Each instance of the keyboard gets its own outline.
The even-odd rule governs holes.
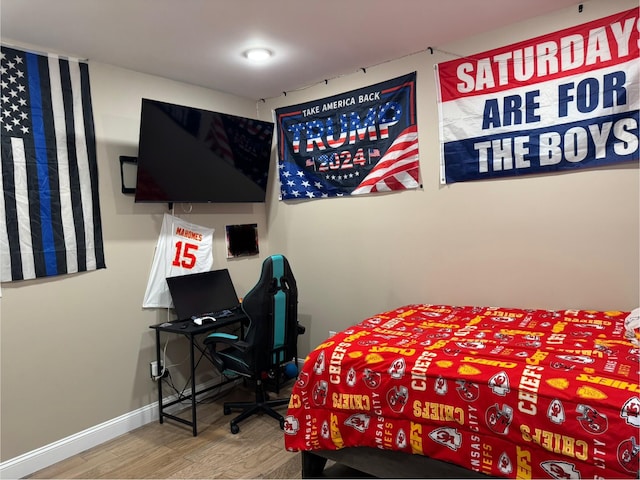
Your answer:
[[[233,307],[229,309],[225,309],[213,312],[208,312],[200,315],[190,317],[193,320],[204,317],[223,318],[231,316],[235,314],[240,307]]]

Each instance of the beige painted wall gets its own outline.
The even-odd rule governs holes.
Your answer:
[[[165,321],[169,312],[163,309],[142,309],[142,302],[163,214],[168,211],[168,204],[135,204],[132,196],[121,194],[119,155],[137,155],[141,97],[150,98],[251,117],[257,116],[255,102],[201,88],[96,63],[89,63],[97,144],[100,196],[106,269],[49,279],[2,284],[1,313],[1,452],[3,461],[74,434],[154,402],[158,392],[149,377],[149,362],[155,359],[155,338],[149,325]],[[229,268],[239,295],[246,293],[258,278],[261,262],[269,248],[265,204],[194,205],[190,214],[186,205],[175,205],[175,215],[194,223],[214,228],[214,268]],[[258,223],[261,256],[226,260],[225,224]],[[168,352],[170,363],[183,361],[188,353],[181,339],[169,343]],[[209,380],[214,369],[202,369],[199,381]],[[183,378],[180,368],[172,373]]]
[[[417,102],[420,160],[423,189],[378,196],[278,203],[274,191],[269,208],[270,241],[272,248],[287,252],[299,282],[301,319],[311,327],[304,341],[317,346],[331,330],[338,330],[378,312],[415,302],[490,305],[537,308],[631,309],[639,305],[639,177],[637,164],[561,174],[439,185],[438,124],[434,64],[455,58],[449,54],[427,51],[332,80],[270,100],[260,110],[265,117],[277,108],[331,96],[417,71]],[[508,45],[638,6],[634,0],[598,1],[585,2],[582,14],[576,7],[448,45],[438,46],[440,51],[469,55]]]
[[[240,295],[252,287],[265,254],[280,252],[289,257],[300,288],[300,319],[309,329],[300,342],[301,355],[323,340],[329,330],[341,329],[369,315],[410,302],[422,302],[552,308],[632,309],[639,304],[639,178],[637,166],[618,166],[571,173],[439,186],[438,127],[433,66],[452,57],[425,52],[366,69],[367,73],[355,73],[258,104],[216,92],[94,63],[90,68],[98,149],[101,205],[107,270],[50,279],[2,285],[0,304],[1,444],[3,461],[91,427],[155,401],[155,385],[149,380],[148,365],[154,356],[154,340],[148,325],[165,320],[166,312],[140,308],[165,205],[135,205],[131,197],[120,194],[119,155],[136,155],[140,97],[149,97],[237,114],[272,119],[272,109],[340,93],[417,70],[418,76],[417,102],[423,189],[387,195],[280,203],[272,182],[267,206],[195,206],[189,215],[176,206],[176,214],[196,223],[216,228],[215,268],[229,268]],[[498,47],[636,6],[631,0],[594,0],[586,3],[582,15],[574,8],[438,48],[463,55]],[[255,223],[259,225],[261,257],[226,261],[222,233],[227,223]],[[186,352],[172,341],[169,349],[177,360]]]

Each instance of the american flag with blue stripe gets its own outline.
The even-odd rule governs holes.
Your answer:
[[[17,281],[105,268],[98,191],[98,173],[88,67],[86,63],[51,55],[43,55],[2,46],[0,57],[0,75],[1,183],[3,194],[0,198],[0,281]]]

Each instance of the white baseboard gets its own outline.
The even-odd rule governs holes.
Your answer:
[[[0,479],[17,479],[22,478],[40,470],[93,447],[101,444],[153,421],[158,421],[158,406],[155,402],[148,405],[62,439],[1,463],[0,464]],[[197,392],[214,384],[218,380],[213,380],[197,386]],[[164,399],[163,403],[168,403],[178,398],[175,394]],[[219,393],[233,387],[233,382],[222,386]],[[176,405],[166,410],[170,412],[178,410],[181,405]],[[304,359],[297,359],[298,368],[301,369]],[[184,393],[190,395],[190,389]]]
[[[158,421],[158,404],[154,403],[143,407],[62,439],[1,463],[0,464],[0,479],[17,479],[22,478],[65,459],[124,434],[153,421]],[[215,381],[211,381],[198,386],[198,391],[213,385]],[[178,398],[175,394],[164,399],[163,403],[168,403]],[[220,392],[232,387],[233,383],[221,386]],[[166,410],[169,412],[178,410],[181,405],[176,405]],[[191,391],[186,391],[184,395],[188,395]],[[198,399],[207,397],[203,395]]]

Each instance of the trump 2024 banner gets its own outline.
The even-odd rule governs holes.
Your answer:
[[[440,122],[441,162],[441,183],[448,183],[598,166],[638,159],[639,60],[638,31],[638,9],[632,9],[614,15],[554,33],[476,55],[438,64],[436,68]]]
[[[419,188],[418,134],[416,120],[416,101],[415,96],[416,74],[414,72],[405,76],[338,95],[276,110],[279,159],[278,163],[281,188],[281,199],[310,199],[376,193]]]

